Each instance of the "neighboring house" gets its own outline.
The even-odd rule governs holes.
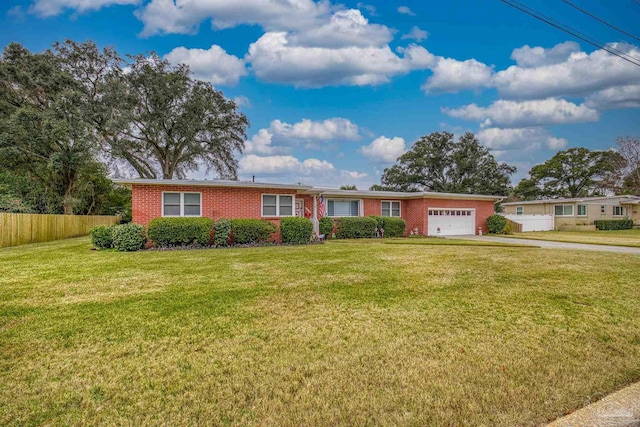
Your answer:
[[[553,217],[553,223],[555,229],[585,225],[593,225],[596,220],[632,219],[635,224],[640,224],[640,197],[634,196],[611,196],[607,197],[567,198],[502,203],[505,216],[517,223],[520,216],[528,219],[532,216],[544,215]]]
[[[494,203],[502,199],[496,196],[421,192],[405,192],[341,190],[300,185],[290,185],[235,181],[129,179],[114,181],[132,188],[132,221],[146,226],[152,218],[167,216],[202,216],[217,220],[221,218],[249,218],[266,219],[278,224],[283,216],[304,216],[313,220],[317,231],[317,220],[322,214],[335,218],[349,216],[365,216],[374,215],[400,217],[406,221],[408,233],[415,230],[421,235],[465,235],[476,234],[484,228],[487,217],[494,213]]]

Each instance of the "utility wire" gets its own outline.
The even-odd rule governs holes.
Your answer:
[[[613,47],[606,45],[591,38],[587,35],[580,32],[538,12],[514,0],[509,1],[505,0],[500,0],[504,3],[552,26],[590,44],[606,51],[618,57],[639,67],[640,67],[640,59],[634,57]]]
[[[640,41],[640,38],[606,21],[574,4],[567,0],[562,0],[563,2],[596,20],[620,32],[621,33]]]

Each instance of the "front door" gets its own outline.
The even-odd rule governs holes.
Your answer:
[[[299,217],[304,217],[304,201],[301,199],[296,199],[295,205],[296,207],[296,216]]]

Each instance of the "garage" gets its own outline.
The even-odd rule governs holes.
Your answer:
[[[428,208],[428,236],[435,236],[475,235],[475,210],[468,208],[460,208],[450,209],[440,208]]]

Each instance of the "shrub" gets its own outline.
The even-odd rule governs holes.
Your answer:
[[[337,229],[336,238],[365,238],[374,237],[375,233],[375,229],[377,225],[377,221],[373,218],[369,217],[344,217],[337,220]]]
[[[327,238],[333,231],[334,227],[334,221],[332,218],[328,217],[322,217],[319,221],[319,230],[320,234],[324,234]]]
[[[228,246],[231,233],[231,229],[232,223],[229,219],[222,218],[216,222],[213,227],[214,229],[214,244],[217,246]]]
[[[204,218],[199,217],[195,218],[155,218],[150,221],[148,228],[149,239],[158,246],[163,247],[167,247],[189,245],[198,245],[203,246],[208,245],[210,241],[213,222],[210,218]]]
[[[90,236],[92,244],[98,249],[108,249],[113,248],[113,226],[108,226],[100,225],[93,227],[90,231]]]
[[[486,228],[488,233],[493,234],[499,234],[503,232],[507,223],[507,219],[501,215],[494,214],[488,217],[486,221]]]
[[[248,244],[263,243],[269,240],[270,236],[277,231],[277,227],[269,221],[257,219],[235,219],[231,221],[232,223],[232,234],[234,243],[239,244]]]
[[[146,237],[145,228],[141,225],[133,223],[124,224],[113,226],[113,247],[119,251],[136,251],[145,247],[146,241]]]
[[[627,219],[622,219],[620,220],[595,220],[594,223],[598,230],[625,230],[633,228],[633,220]]]
[[[280,223],[280,230],[283,243],[300,244],[305,244],[309,242],[313,234],[313,224],[311,220],[305,218],[295,217],[289,217],[287,218],[283,218]]]
[[[406,228],[406,222],[402,218],[388,217],[384,217],[383,227],[384,229],[384,237],[401,237],[404,235]]]
[[[373,215],[368,216],[376,220],[376,226],[378,229],[379,230],[385,227],[384,226],[385,217]]]

